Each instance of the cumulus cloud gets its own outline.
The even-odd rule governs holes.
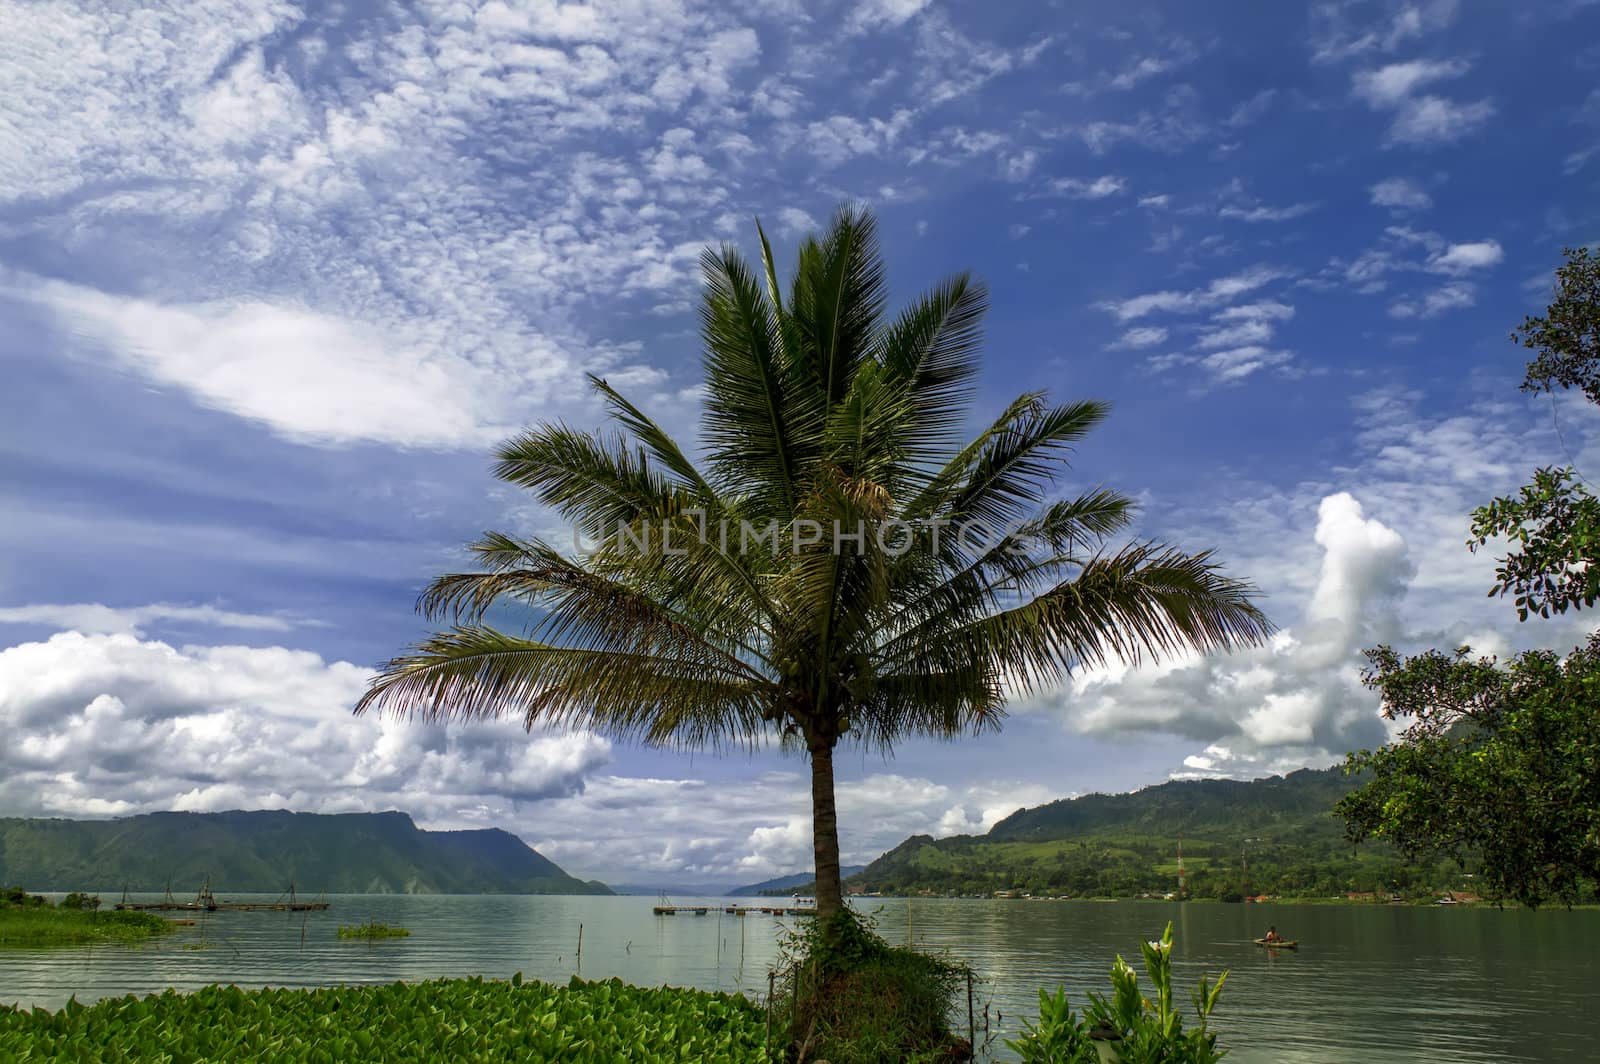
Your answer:
[[[811,847],[809,779],[801,770],[762,771],[723,782],[619,775],[610,742],[586,733],[525,732],[515,720],[445,726],[385,718],[354,718],[349,711],[372,674],[365,668],[282,647],[183,646],[142,638],[125,629],[133,620],[80,609],[50,615],[58,622],[103,617],[106,634],[70,631],[0,650],[0,815],[103,817],[171,809],[289,808],[310,812],[404,810],[428,827],[503,826],[579,874],[621,881],[751,881],[809,868]],[[994,779],[963,785],[881,771],[839,780],[838,799],[846,860],[866,862],[910,835],[982,831],[1018,807],[1060,796],[1039,783]],[[173,613],[152,606],[148,617]]]
[[[1225,658],[1189,659],[1153,669],[1130,670],[1119,666],[1087,670],[1075,679],[1065,706],[1080,730],[1092,734],[1155,730],[1177,733],[1206,744],[1187,764],[1188,771],[1206,774],[1253,773],[1278,769],[1285,761],[1330,761],[1341,751],[1383,741],[1375,700],[1359,688],[1358,651],[1392,625],[1394,611],[1412,571],[1404,539],[1389,526],[1366,515],[1360,503],[1348,493],[1335,493],[1319,502],[1314,540],[1323,553],[1320,569],[1301,624],[1283,631],[1266,648]]]
[[[1452,244],[1429,259],[1429,269],[1437,272],[1457,275],[1497,265],[1504,260],[1504,252],[1498,241],[1487,240],[1477,242]]]
[[[1230,564],[1270,589],[1269,613],[1284,626],[1268,647],[1227,656],[1189,657],[1135,670],[1119,665],[1085,670],[1053,698],[1038,700],[1066,713],[1074,730],[1093,735],[1165,734],[1188,738],[1197,748],[1173,774],[1250,776],[1333,763],[1347,751],[1385,741],[1376,696],[1359,683],[1363,649],[1384,641],[1407,651],[1469,643],[1488,652],[1505,653],[1531,645],[1574,646],[1593,621],[1573,617],[1541,626],[1506,626],[1508,606],[1483,594],[1493,582],[1493,557],[1464,548],[1466,516],[1472,507],[1515,484],[1561,445],[1544,419],[1493,401],[1448,416],[1427,416],[1417,395],[1385,389],[1359,399],[1356,447],[1338,474],[1350,487],[1340,491],[1321,479],[1267,492],[1232,483],[1214,516],[1191,515],[1183,539],[1230,544]],[[1578,462],[1595,460],[1595,419],[1578,417],[1565,430]]]
[[[315,812],[402,809],[431,824],[474,823],[489,813],[511,821],[525,804],[579,792],[586,778],[610,759],[610,744],[582,734],[527,734],[513,721],[453,729],[350,715],[371,673],[365,668],[282,647],[176,646],[127,634],[93,634],[71,631],[0,650],[0,730],[7,738],[0,756],[0,808],[12,815],[98,816],[168,809],[287,808]]]

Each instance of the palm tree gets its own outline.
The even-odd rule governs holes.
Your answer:
[[[481,571],[440,576],[420,597],[419,611],[448,627],[384,666],[356,708],[464,722],[516,713],[527,723],[589,729],[622,740],[693,749],[753,748],[773,738],[810,758],[818,911],[826,917],[842,905],[832,756],[843,740],[886,751],[906,736],[953,738],[999,727],[1007,697],[1052,688],[1078,665],[1256,645],[1271,631],[1247,584],[1225,576],[1209,554],[1119,538],[1134,516],[1131,499],[1110,489],[1053,499],[1049,491],[1069,449],[1107,415],[1103,402],[1050,405],[1043,393],[1022,394],[976,437],[963,442],[987,296],[965,273],[944,281],[891,319],[872,216],[845,206],[822,237],[805,240],[786,296],[763,232],[760,274],[731,246],[702,256],[705,396],[700,449],[694,456],[604,380],[592,379],[615,424],[605,433],[545,423],[501,445],[496,475],[526,489],[583,533],[593,549],[563,551],[545,540],[490,533],[472,546]],[[525,613],[526,629],[517,635],[485,624],[487,611],[508,604]]]

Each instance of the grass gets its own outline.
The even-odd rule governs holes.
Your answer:
[[[450,1060],[507,1060],[593,1064],[623,1060],[652,1064],[708,1061],[726,1064],[763,1064],[767,1059],[765,1013],[744,997],[671,988],[643,989],[613,981],[559,985],[523,982],[519,974],[510,981],[466,979],[298,990],[211,986],[191,993],[109,999],[87,1007],[73,1003],[58,1012],[0,1007],[0,1060],[210,1061],[215,1060],[270,1060],[287,1064],[316,1061],[381,1061],[404,1064]]]
[[[175,926],[169,921],[151,913],[114,911],[106,912],[60,908],[47,905],[21,907],[0,905],[0,948],[41,948],[108,943],[137,943],[173,930]]]
[[[336,937],[343,940],[366,940],[395,939],[409,937],[411,933],[407,928],[389,925],[369,920],[367,923],[350,926],[339,926]]]

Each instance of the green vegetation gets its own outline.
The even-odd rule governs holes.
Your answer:
[[[1546,467],[1535,472],[1533,480],[1514,497],[1500,497],[1474,512],[1470,546],[1475,550],[1498,538],[1512,544],[1510,552],[1499,560],[1498,583],[1490,594],[1511,595],[1521,619],[1591,606],[1600,600],[1600,503],[1576,469]],[[1528,316],[1512,337],[1539,354],[1527,365],[1523,391],[1548,393],[1578,387],[1592,404],[1600,404],[1600,258],[1591,257],[1587,248],[1565,249],[1566,263],[1558,269],[1555,297],[1543,317]]]
[[[298,1062],[488,1060],[607,1064],[619,1061],[755,1063],[764,1060],[765,1014],[743,997],[675,989],[639,989],[617,981],[586,983],[574,979],[567,987],[522,982],[520,975],[508,983],[475,979],[308,990],[252,990],[212,986],[191,993],[111,999],[88,1007],[72,1004],[56,1013],[0,1008],[0,1060],[168,1061],[177,1064],[215,1060],[264,1060]]]
[[[98,899],[73,894],[55,907],[41,896],[28,894],[19,887],[0,890],[0,948],[35,948],[103,943],[135,943],[172,930],[172,922],[149,913],[129,912],[97,912]]]
[[[1352,838],[1380,837],[1410,853],[1477,862],[1486,890],[1534,907],[1550,899],[1570,904],[1591,899],[1600,883],[1600,666],[1599,633],[1564,659],[1549,651],[1527,652],[1502,667],[1491,659],[1471,659],[1466,647],[1449,656],[1435,651],[1404,659],[1385,646],[1371,652],[1367,684],[1382,692],[1385,717],[1410,721],[1400,740],[1377,751],[1351,754],[1350,767],[1371,773],[1371,781],[1339,804]]]
[[[337,932],[338,939],[373,940],[407,938],[412,933],[407,928],[389,925],[370,920],[365,924],[340,926]]]
[[[338,893],[461,893],[610,894],[603,884],[577,880],[506,831],[421,831],[405,813],[319,815],[281,811],[234,811],[219,813],[157,813],[103,821],[0,818],[0,881],[24,882],[43,890],[93,889],[109,895],[124,888],[195,893],[208,878],[219,890],[281,892],[292,882],[303,891]]]
[[[1083,1020],[1075,1016],[1061,987],[1054,996],[1040,990],[1040,1015],[1037,1024],[1025,1024],[1023,1038],[1006,1042],[1025,1064],[1097,1064],[1102,1059],[1096,1043],[1109,1043],[1121,1064],[1216,1064],[1226,1053],[1216,1048],[1217,1035],[1208,1029],[1209,1020],[1227,977],[1226,971],[1212,985],[1204,975],[1191,995],[1197,1019],[1197,1029],[1184,1031],[1181,1010],[1175,1005],[1171,985],[1172,924],[1168,924],[1160,942],[1139,944],[1155,993],[1155,1002],[1143,997],[1135,971],[1118,955],[1110,975],[1114,993],[1109,1000],[1091,991],[1088,995],[1091,1007]]]
[[[1593,899],[1600,884],[1600,635],[1564,657],[1547,649],[1520,654],[1503,668],[1492,658],[1474,659],[1466,645],[1449,654],[1434,650],[1405,659],[1385,645],[1369,651],[1368,686],[1381,692],[1385,717],[1409,722],[1399,740],[1376,751],[1351,754],[1348,767],[1371,773],[1371,781],[1339,804],[1352,839],[1384,838],[1411,854],[1478,862],[1487,890],[1533,907],[1550,900],[1571,904]],[[1600,505],[1574,469],[1545,469],[1515,498],[1499,498],[1474,513],[1470,546],[1476,549],[1499,537],[1510,543],[1490,595],[1512,596],[1519,618],[1546,617],[1600,601]],[[1527,318],[1512,337],[1539,354],[1527,367],[1523,390],[1541,392],[1578,387],[1592,403],[1600,404],[1600,261],[1583,248],[1567,251],[1546,316]]]
[[[773,1012],[784,1020],[791,1059],[801,1062],[826,1060],[835,1064],[900,1064],[906,1062],[965,1059],[966,1043],[951,1032],[948,1018],[957,989],[965,986],[966,969],[910,948],[889,946],[857,913],[844,908],[825,919],[811,920],[785,944],[787,967],[781,975]]]
[[[1353,848],[1333,811],[1336,803],[1356,787],[1359,781],[1336,769],[1302,771],[1250,782],[1223,780],[1172,781],[1127,794],[1082,796],[1016,812],[983,836],[911,837],[850,879],[853,886],[891,894],[991,894],[999,890],[1079,897],[1161,896],[1178,890],[1177,857],[1181,838],[1188,898],[1237,901],[1247,894],[1326,899],[1351,893],[1432,897],[1437,891],[1463,888],[1463,871],[1453,860],[1409,861],[1381,841]]]
[[[810,757],[817,909],[824,918],[842,905],[833,758],[841,741],[886,752],[909,736],[952,738],[999,727],[1006,693],[1054,687],[1075,667],[1116,657],[1128,662],[1260,643],[1271,630],[1248,585],[1226,576],[1212,556],[1130,538],[1134,499],[1106,488],[1055,500],[1068,454],[1109,412],[1101,401],[1051,405],[1043,392],[1020,395],[983,432],[967,440],[987,291],[961,273],[889,316],[886,271],[870,214],[844,207],[824,234],[804,240],[786,293],[763,233],[759,267],[728,246],[702,256],[705,393],[701,447],[686,449],[603,380],[593,382],[618,431],[598,434],[545,423],[501,445],[496,473],[571,523],[594,547],[569,554],[548,541],[491,533],[472,546],[481,571],[440,576],[420,599],[424,614],[451,626],[384,666],[358,708],[432,720],[471,720],[508,715],[684,749],[755,745],[773,737]],[[483,623],[492,606],[526,618],[525,634],[504,633]]]

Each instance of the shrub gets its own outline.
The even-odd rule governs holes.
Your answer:
[[[896,1064],[907,1061],[961,1060],[970,1057],[970,1046],[953,1034],[948,1023],[951,1004],[958,987],[964,985],[966,968],[909,948],[891,946],[859,915],[845,908],[825,921],[812,921],[784,945],[789,963],[773,1009],[787,1020],[791,1058],[800,1063],[825,1060],[835,1064]]]
[[[46,901],[42,895],[30,895],[21,886],[15,886],[8,888],[0,889],[0,907],[40,908],[46,906]]]
[[[1216,1047],[1217,1035],[1208,1029],[1208,1022],[1228,973],[1223,973],[1212,985],[1204,975],[1191,995],[1198,1021],[1197,1029],[1185,1032],[1180,1011],[1174,1007],[1171,985],[1172,927],[1169,923],[1160,942],[1140,944],[1146,968],[1156,991],[1154,1003],[1142,996],[1135,971],[1118,955],[1111,973],[1112,995],[1109,1000],[1089,991],[1090,1009],[1082,1020],[1072,1012],[1063,987],[1053,995],[1040,988],[1040,1017],[1036,1024],[1025,1024],[1023,1038],[1006,1043],[1027,1064],[1096,1064],[1101,1059],[1095,1043],[1111,1042],[1121,1064],[1213,1064],[1226,1054]]]
[[[64,909],[94,911],[99,909],[102,903],[99,896],[78,892],[74,892],[69,894],[60,902],[59,907]]]

